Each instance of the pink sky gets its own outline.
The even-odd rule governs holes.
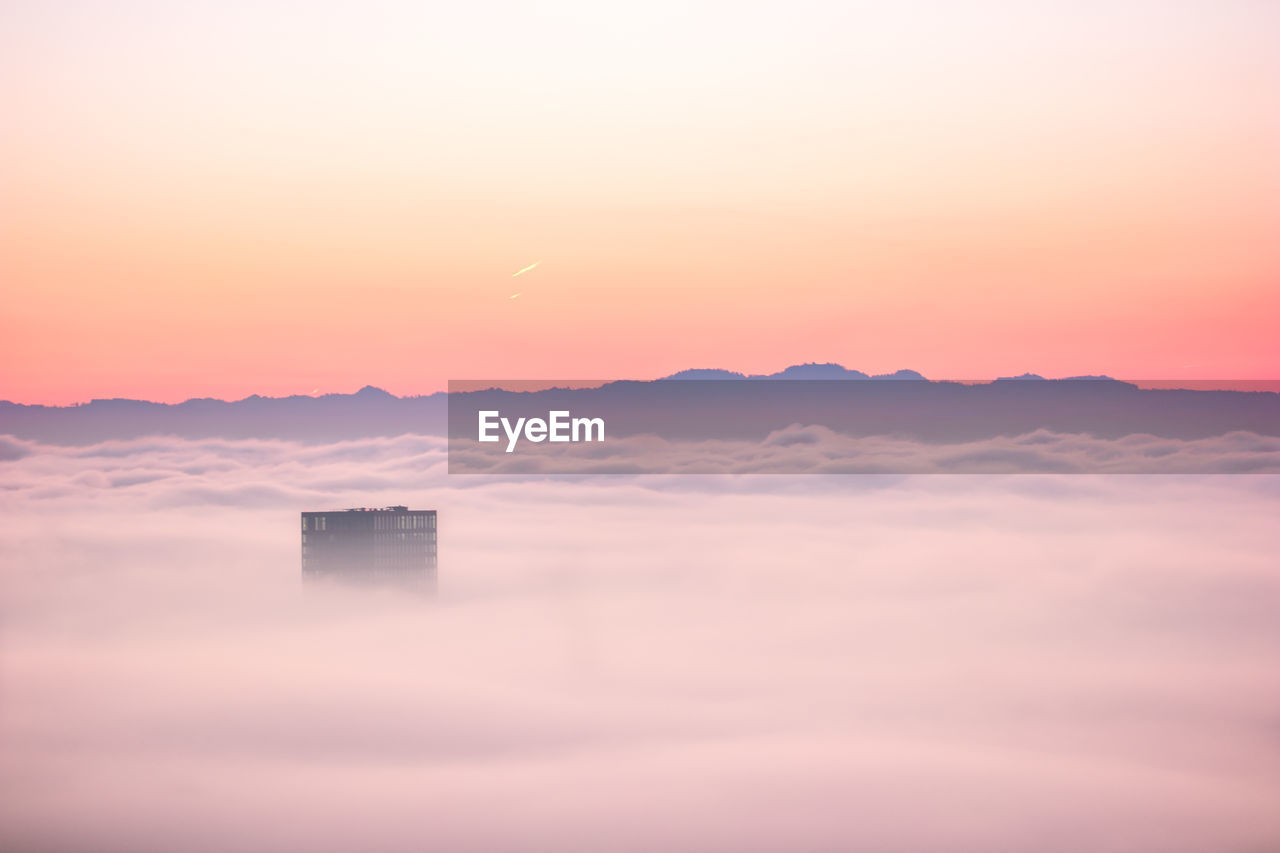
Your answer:
[[[933,376],[982,377],[1032,370],[1048,375],[1095,373],[1144,378],[1277,378],[1280,293],[1279,53],[1280,10],[1265,3],[974,4],[563,4],[440,9],[433,4],[274,4],[58,6],[8,3],[0,13],[0,93],[12,132],[0,139],[0,364],[0,398],[53,404],[116,395],[160,400],[353,390],[369,382],[403,395],[441,390],[450,377],[651,377],[698,365],[765,373],[799,361],[838,361],[873,373],[909,367]]]

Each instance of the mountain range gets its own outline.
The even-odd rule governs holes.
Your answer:
[[[442,392],[401,398],[369,385],[352,394],[271,398],[254,395],[234,402],[205,398],[170,404],[123,399],[97,399],[85,404],[61,407],[0,402],[0,434],[52,444],[81,445],[153,435],[232,439],[259,438],[322,442],[405,434],[464,435],[473,430],[479,407],[543,414],[552,409],[571,407],[576,413],[609,416],[611,436],[651,432],[671,438],[761,437],[792,424],[820,424],[851,435],[892,434],[939,442],[1024,433],[1040,429],[1112,437],[1141,433],[1188,439],[1238,430],[1280,436],[1280,392],[1148,390],[1103,376],[1084,376],[1052,381],[1031,373],[975,384],[929,380],[911,369],[876,376],[834,364],[809,363],[767,375],[751,375],[720,369],[687,369],[658,380],[609,382],[597,388],[557,389],[519,393],[484,389],[451,395]]]

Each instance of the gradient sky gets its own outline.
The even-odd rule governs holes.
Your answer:
[[[7,3],[0,7],[0,199],[0,398],[55,404],[117,395],[159,400],[348,391],[370,382],[402,395],[440,390],[449,378],[654,376],[697,365],[767,373],[797,361],[832,360],[873,372],[909,367],[937,377],[1097,373],[1146,378],[1279,378],[1280,162],[1280,4],[1261,2],[1059,3],[343,4],[331,3]]]

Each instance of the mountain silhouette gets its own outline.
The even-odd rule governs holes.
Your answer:
[[[448,396],[443,392],[426,396],[401,398],[373,386],[366,386],[353,394],[327,394],[316,397],[300,395],[278,398],[254,395],[233,402],[201,397],[173,405],[125,399],[96,399],[82,405],[59,407],[0,402],[0,433],[49,443],[77,445],[155,435],[171,435],[187,438],[271,438],[319,442],[411,433],[443,435]]]
[[[925,376],[913,370],[899,370],[894,373],[873,376],[861,371],[847,368],[837,363],[805,363],[790,366],[781,371],[771,374],[758,374],[748,375],[728,370],[712,368],[692,369],[683,370],[661,379],[668,380],[852,380],[886,379],[901,380],[924,380]]]
[[[821,425],[849,435],[892,435],[934,442],[960,441],[1046,430],[1114,438],[1139,433],[1189,440],[1242,430],[1268,436],[1280,435],[1280,393],[1265,391],[1205,391],[1145,388],[1099,375],[1055,380],[1032,374],[973,384],[928,380],[912,369],[874,376],[833,363],[808,363],[766,375],[749,375],[716,368],[689,369],[655,381],[619,381],[592,388],[564,388],[518,393],[496,390],[400,397],[370,385],[354,393],[273,398],[254,395],[233,402],[199,397],[175,405],[125,399],[96,399],[86,404],[61,407],[0,402],[0,434],[47,443],[77,445],[158,435],[188,438],[262,438],[325,442],[406,434],[473,436],[478,409],[499,409],[506,415],[545,417],[548,411],[563,409],[608,419],[610,436],[651,433],[672,439],[759,438],[792,425]]]

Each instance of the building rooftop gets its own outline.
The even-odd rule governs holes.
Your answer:
[[[410,510],[409,506],[401,505],[394,505],[383,507],[354,507],[341,509],[323,510],[316,510],[302,511],[305,515],[339,513],[346,512],[350,513],[365,512],[430,512],[435,510]]]

